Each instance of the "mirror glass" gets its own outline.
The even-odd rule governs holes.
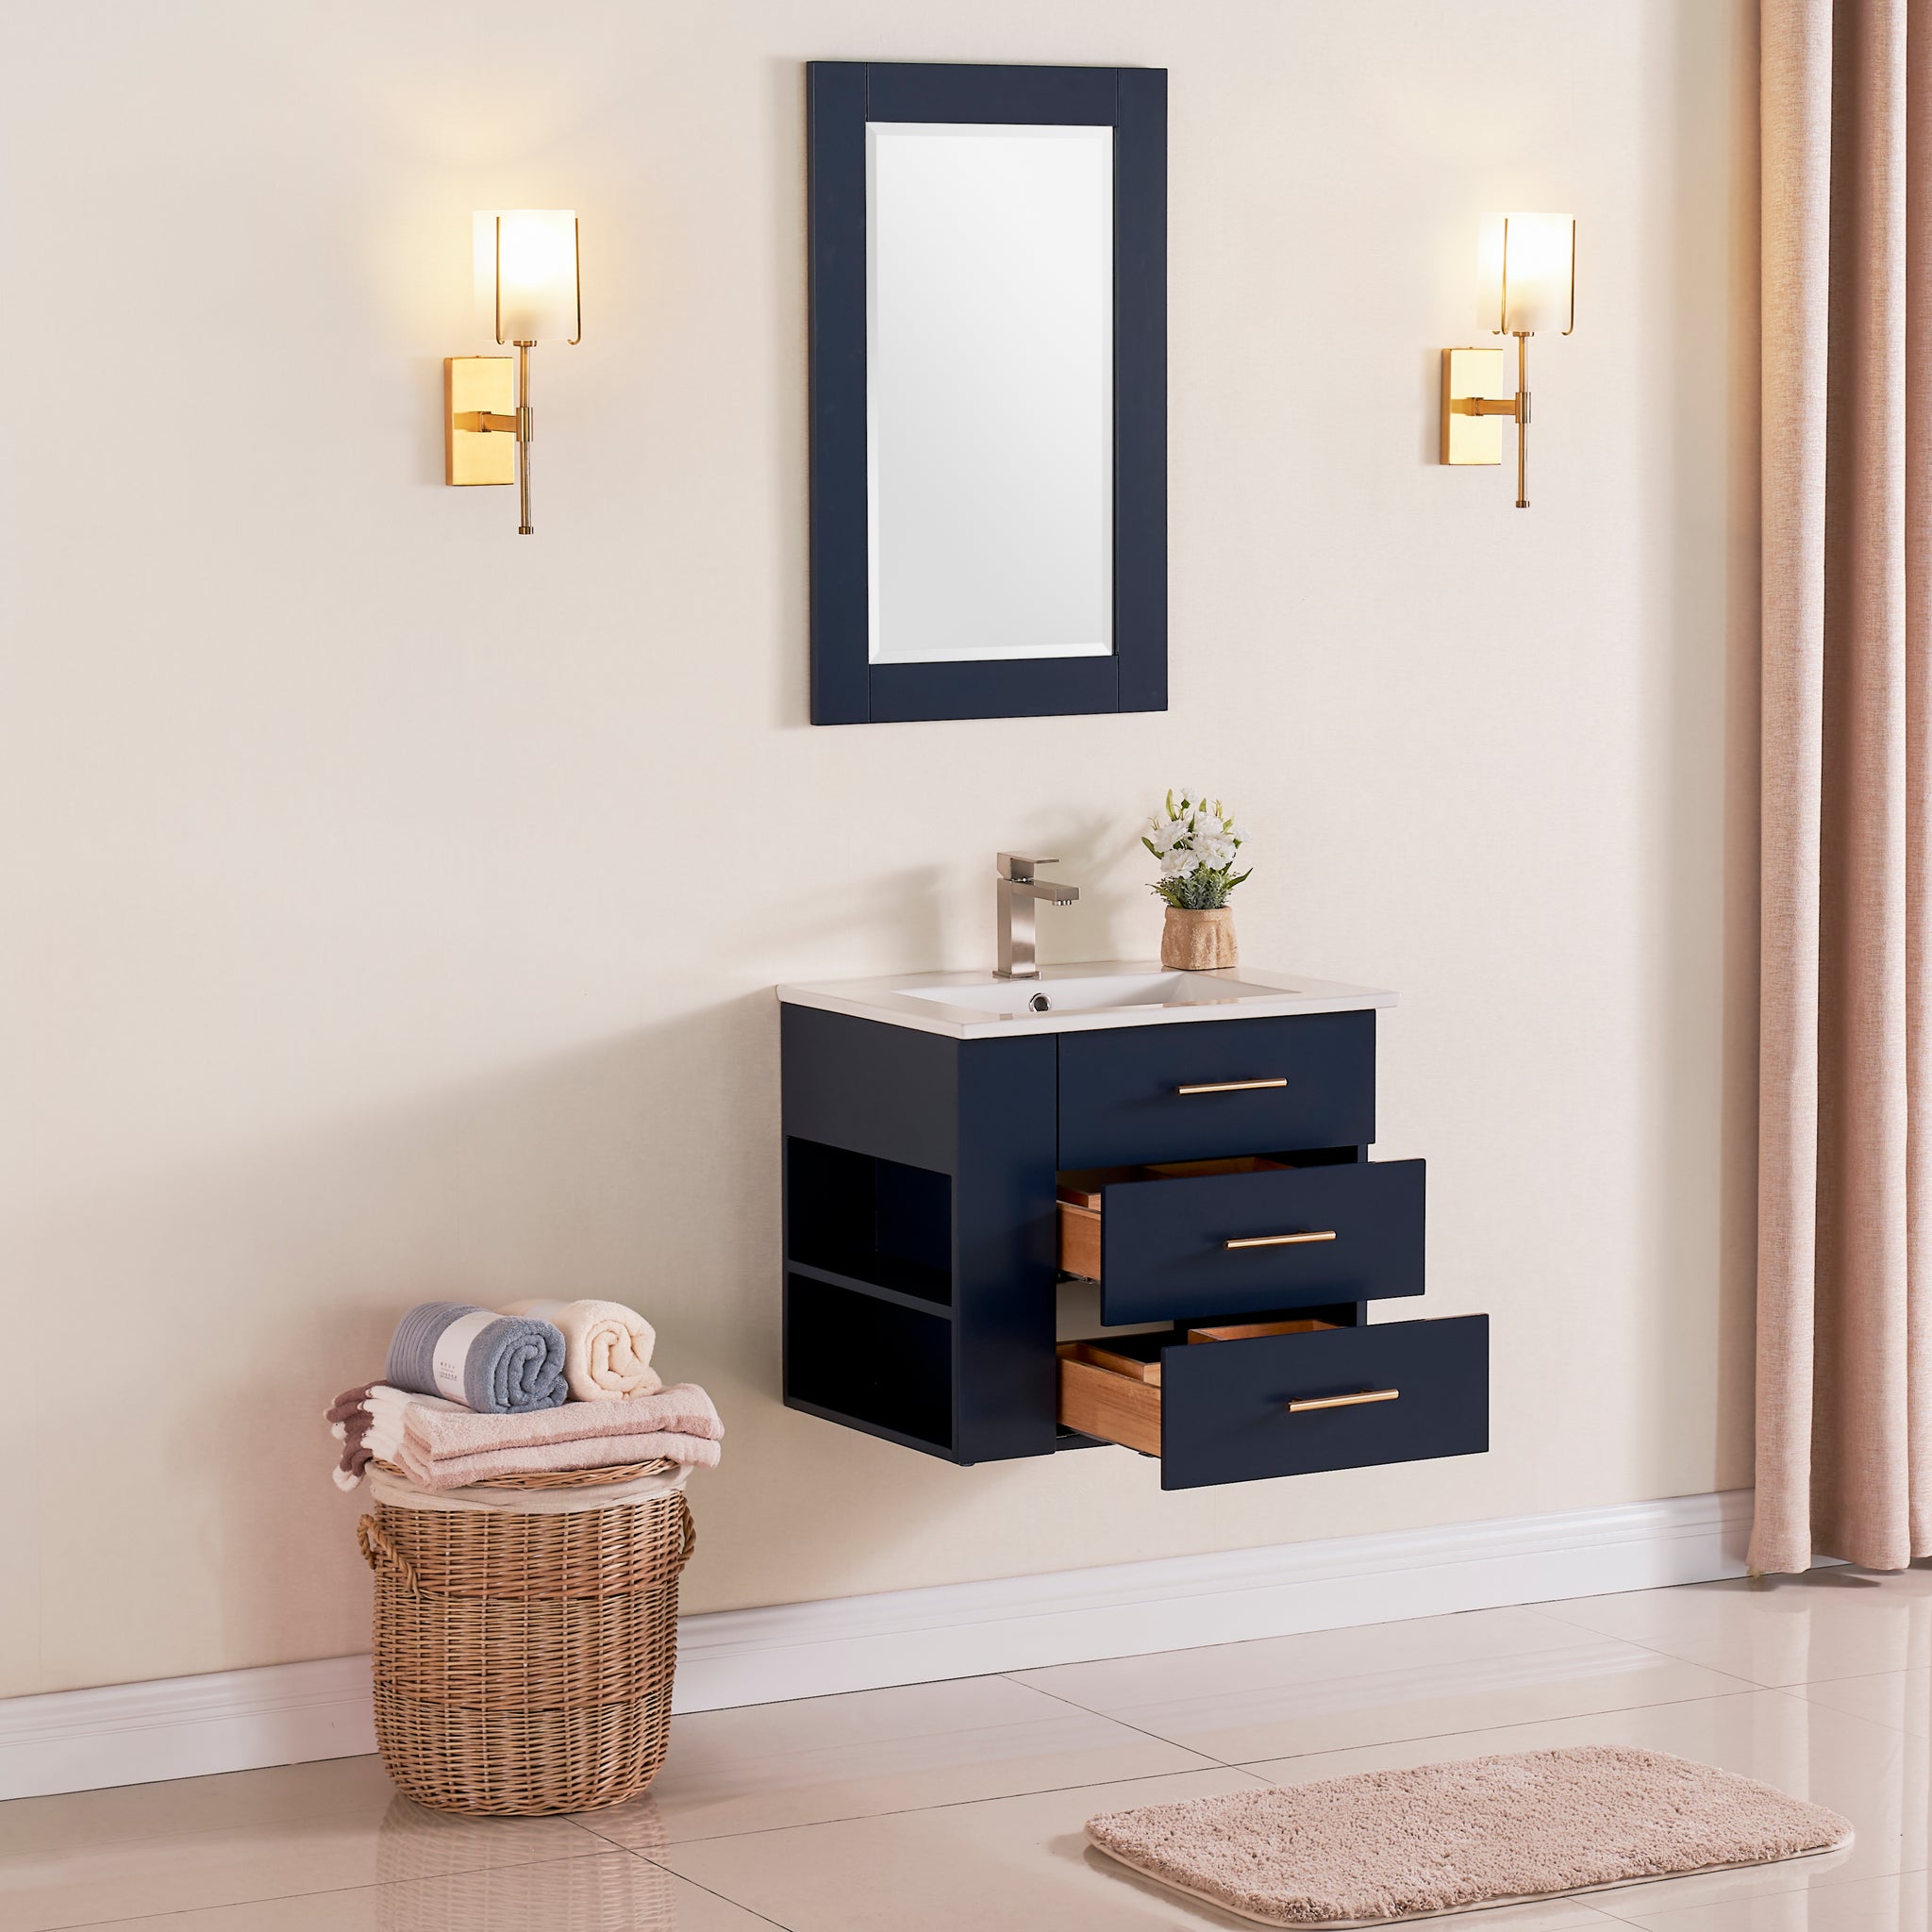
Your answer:
[[[1113,131],[1112,127],[881,122],[867,124],[867,413],[870,660],[874,663],[1106,656],[1113,650]]]

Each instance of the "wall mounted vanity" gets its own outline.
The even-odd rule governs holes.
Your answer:
[[[1159,1458],[1163,1488],[1176,1489],[1486,1451],[1488,1444],[1488,1316],[1369,1323],[1369,1303],[1424,1291],[1424,1169],[1422,1160],[1374,1162],[1376,1014],[1396,1003],[1388,992],[1250,971],[1178,974],[1123,964],[1057,968],[1022,981],[958,973],[781,988],[785,1274],[784,1396],[789,1407],[963,1465],[1114,1442]]]

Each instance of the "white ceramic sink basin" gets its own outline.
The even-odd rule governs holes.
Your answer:
[[[866,980],[780,986],[780,1000],[958,1038],[1072,1030],[1391,1007],[1398,997],[1390,991],[1241,967],[1215,972],[1170,972],[1150,961],[1092,963],[1042,968],[1037,978],[1007,980],[983,973],[910,974]]]
[[[992,977],[977,983],[906,987],[904,995],[940,1005],[998,1014],[1093,1011],[1100,1009],[1228,1003],[1244,997],[1274,997],[1277,990],[1253,986],[1213,974],[1167,973],[1008,980]]]

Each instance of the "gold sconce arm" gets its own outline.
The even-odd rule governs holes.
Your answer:
[[[1531,420],[1531,399],[1526,377],[1526,332],[1517,334],[1518,379],[1514,394],[1503,391],[1505,351],[1499,348],[1445,349],[1442,353],[1441,462],[1455,466],[1501,464],[1501,431],[1490,419],[1507,419],[1517,424],[1517,507],[1526,508],[1526,432]]]
[[[452,485],[518,484],[521,534],[531,534],[529,501],[529,457],[535,424],[529,399],[528,344],[518,343],[514,377],[510,357],[452,358],[445,360],[445,437],[446,482]]]

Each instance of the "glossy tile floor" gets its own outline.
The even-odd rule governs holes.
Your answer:
[[[0,1932],[99,1924],[189,1932],[1124,1932],[1242,1923],[1138,1880],[1084,1848],[1082,1821],[1102,1809],[1375,1768],[1588,1740],[1650,1745],[1756,1776],[1849,1815],[1857,1842],[1828,1857],[1636,1887],[1469,1919],[1471,1928],[1646,1927],[1660,1932],[1922,1932],[1927,1926],[1928,1758],[1932,1758],[1932,1568],[1889,1576],[1836,1569],[1761,1584],[1724,1583],[1452,1616],[680,1718],[669,1764],[650,1794],[623,1807],[565,1820],[472,1822],[421,1810],[393,1794],[375,1759],[362,1758],[0,1805]]]

